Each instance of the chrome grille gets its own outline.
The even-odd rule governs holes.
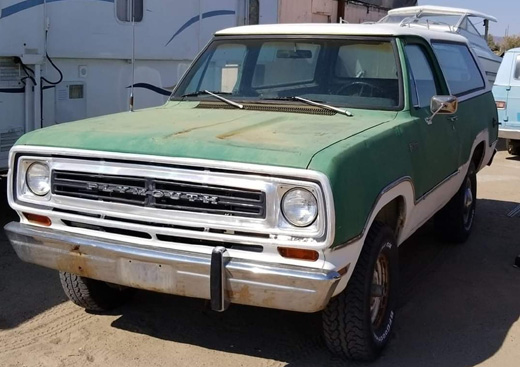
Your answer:
[[[75,172],[55,170],[52,175],[52,194],[57,195],[96,201],[117,203],[168,210],[174,210],[233,216],[259,218],[265,218],[265,193],[261,191],[235,188],[197,183],[149,178]]]

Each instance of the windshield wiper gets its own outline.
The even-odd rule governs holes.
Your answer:
[[[230,95],[233,93],[225,92],[213,92],[206,90],[201,90],[199,91],[182,95],[182,98],[187,97],[195,97],[204,94],[210,95],[232,106],[239,108],[239,109],[243,109],[244,107],[243,105],[228,99],[217,94],[216,93],[222,94],[226,94]]]
[[[268,100],[280,100],[299,101],[307,104],[336,112],[347,116],[352,117],[353,115],[350,111],[336,107],[326,104],[296,96],[289,96],[287,97],[265,98],[263,99]]]

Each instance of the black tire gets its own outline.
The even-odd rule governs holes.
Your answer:
[[[116,285],[109,285],[108,283],[96,280],[65,272],[60,272],[60,280],[64,291],[67,296],[73,303],[90,311],[101,312],[111,310],[120,306],[128,300],[134,291],[132,288],[121,287]]]
[[[470,235],[473,225],[476,208],[476,200],[477,188],[476,169],[473,161],[469,167],[468,171],[460,188],[450,201],[434,217],[436,231],[440,239],[447,242],[456,243],[464,243]]]
[[[516,140],[507,139],[506,142],[507,149],[509,154],[514,155],[520,155],[520,141]]]
[[[397,303],[398,279],[398,252],[394,234],[390,227],[376,221],[372,226],[368,234],[357,264],[345,290],[331,300],[322,314],[323,325],[325,340],[328,347],[334,354],[354,360],[371,361],[378,357],[390,338],[395,316],[395,308]],[[374,283],[376,275],[376,266],[385,273],[386,282],[380,281],[383,285],[376,288]]]

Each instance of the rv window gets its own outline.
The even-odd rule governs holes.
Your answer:
[[[515,79],[520,80],[520,54],[516,59],[516,64],[515,68],[514,77]]]
[[[143,18],[143,0],[115,0],[116,8],[116,15],[118,20],[125,22],[130,22],[134,21],[137,22],[141,22]]]
[[[458,96],[466,94],[484,88],[485,86],[484,80],[475,60],[472,55],[467,46],[463,44],[434,42],[433,45],[434,50],[442,67],[443,72],[449,87],[452,94]]]
[[[84,96],[84,88],[82,84],[79,84],[75,85],[70,85],[69,88],[69,99],[82,99]]]

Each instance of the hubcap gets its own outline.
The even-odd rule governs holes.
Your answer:
[[[467,230],[471,225],[472,221],[472,212],[474,197],[473,199],[472,185],[469,176],[466,180],[465,188],[464,192],[463,215],[464,225]]]
[[[387,257],[382,253],[380,253],[375,264],[371,290],[371,299],[370,306],[371,320],[374,330],[379,328],[382,324],[388,303],[389,283],[389,263]]]

